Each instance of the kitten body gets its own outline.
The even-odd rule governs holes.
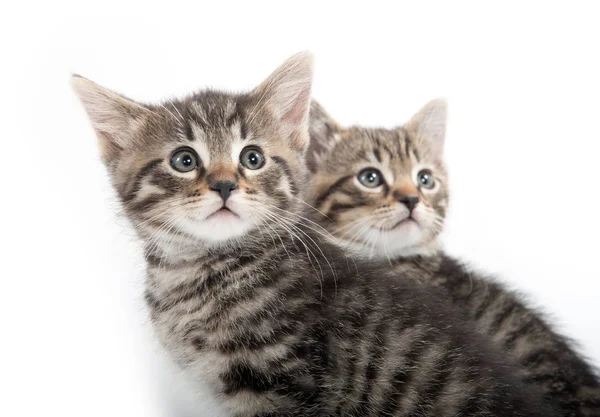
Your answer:
[[[446,102],[438,100],[430,103],[404,126],[396,129],[343,128],[336,123],[317,102],[313,101],[311,109],[311,147],[309,151],[309,166],[314,173],[309,201],[319,212],[315,217],[335,238],[336,242],[357,257],[373,259],[404,277],[409,277],[427,287],[443,287],[448,298],[463,311],[466,320],[475,324],[481,334],[489,337],[521,367],[524,379],[542,387],[548,399],[568,416],[600,416],[600,386],[598,374],[576,351],[570,341],[556,332],[543,315],[527,306],[520,295],[507,289],[493,278],[470,270],[467,266],[448,256],[440,249],[437,238],[442,229],[449,197],[447,172],[442,159],[446,112]],[[360,172],[374,168],[382,183],[375,187],[366,186],[359,181]],[[427,182],[423,172],[434,182]]]
[[[556,332],[544,315],[528,306],[523,297],[518,293],[508,289],[494,277],[473,270],[467,265],[440,251],[435,255],[400,258],[393,261],[393,269],[404,276],[409,276],[425,285],[431,285],[445,289],[452,302],[461,307],[469,320],[475,323],[479,332],[490,337],[497,345],[509,353],[515,362],[521,366],[524,380],[537,384],[544,390],[547,399],[569,417],[600,416],[600,387],[598,370],[590,365],[577,351],[572,341]]]
[[[550,416],[557,415],[543,402],[541,392],[515,378],[515,369],[458,317],[457,312],[439,295],[367,262],[354,262],[327,240],[315,225],[306,219],[303,191],[309,179],[304,159],[308,142],[308,114],[311,78],[310,58],[303,54],[290,59],[252,93],[238,95],[207,91],[157,106],[138,104],[78,77],[73,82],[100,140],[102,155],[125,212],[145,244],[147,267],[146,299],[155,329],[163,345],[183,368],[212,385],[215,396],[237,416]]]

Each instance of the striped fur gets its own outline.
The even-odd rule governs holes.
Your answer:
[[[308,142],[308,110],[310,86],[310,60],[303,55],[292,58],[252,93],[237,95],[207,91],[159,106],[139,105],[82,80],[74,81],[101,141],[114,141],[101,147],[113,182],[129,218],[144,242],[147,265],[146,299],[153,323],[163,345],[181,366],[200,379],[206,380],[234,416],[554,416],[537,390],[517,380],[514,368],[460,319],[460,315],[441,296],[369,263],[355,262],[343,254],[306,215],[303,199],[308,180],[304,158]],[[168,165],[174,151],[183,146],[194,151],[203,163],[188,173],[177,172]],[[262,169],[248,170],[238,162],[245,146],[260,147],[267,161]],[[227,179],[237,186],[225,202],[214,189],[215,178]],[[234,214],[221,212],[223,205]],[[120,127],[110,126],[111,119]]]
[[[479,332],[489,338],[519,364],[525,380],[541,386],[548,400],[570,417],[600,416],[600,379],[597,371],[579,355],[571,342],[556,332],[543,315],[527,306],[520,295],[508,290],[491,277],[475,272],[437,249],[436,238],[442,226],[448,201],[447,175],[440,155],[434,158],[427,137],[420,137],[412,124],[393,130],[354,127],[346,129],[340,126],[314,101],[311,110],[311,145],[309,157],[314,175],[314,192],[309,200],[324,216],[317,214],[319,221],[337,240],[341,245],[352,250],[355,256],[373,258],[404,278],[411,278],[427,287],[442,287],[446,292],[446,296],[463,311],[466,320],[475,324]],[[416,234],[421,240],[408,236],[411,230],[384,231],[351,228],[356,218],[363,227],[366,219],[372,219],[371,225],[381,222],[376,213],[391,204],[405,210],[402,203],[393,199],[389,190],[401,187],[403,182],[414,180],[411,174],[420,163],[431,167],[438,185],[434,193],[419,192],[420,200],[414,211],[418,212],[420,204],[423,211],[438,219],[434,229],[426,222],[420,222],[421,233]],[[393,174],[393,181],[377,193],[370,192],[355,181],[357,174],[365,164],[374,164],[382,170]],[[391,232],[396,240],[396,254],[388,249]],[[388,158],[381,162],[382,156],[387,154]]]

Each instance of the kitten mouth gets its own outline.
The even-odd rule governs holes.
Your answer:
[[[222,207],[210,215],[206,218],[207,220],[213,218],[218,218],[235,217],[239,217],[237,214],[227,207],[226,206],[222,206]]]
[[[418,222],[411,216],[409,216],[397,222],[390,227],[385,229],[386,231],[390,231],[395,229],[404,225],[409,225],[407,224],[413,223],[418,226]]]

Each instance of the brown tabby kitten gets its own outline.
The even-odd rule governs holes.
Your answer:
[[[312,103],[311,114],[309,164],[314,172],[312,194],[309,200],[325,217],[318,215],[321,224],[335,237],[337,242],[356,256],[378,259],[404,277],[408,276],[419,282],[444,288],[452,301],[462,309],[484,335],[489,336],[521,365],[526,379],[541,386],[550,402],[561,409],[569,416],[600,416],[600,385],[597,372],[575,351],[570,341],[556,333],[542,315],[528,307],[516,293],[509,291],[491,277],[479,275],[438,249],[437,237],[442,228],[448,204],[448,179],[442,158],[446,119],[446,103],[440,99],[431,102],[403,127],[395,129],[341,128],[316,101]]]
[[[147,267],[146,299],[159,340],[182,367],[209,383],[218,399],[236,416],[554,416],[535,387],[520,382],[513,367],[503,362],[502,356],[462,323],[455,310],[433,291],[426,291],[403,277],[386,278],[386,271],[346,258],[341,251],[321,237],[321,232],[304,217],[304,189],[309,179],[304,159],[309,142],[308,125],[312,64],[309,54],[300,54],[288,60],[254,91],[244,94],[205,91],[157,106],[136,103],[77,76],[72,81],[99,138],[104,161],[127,216],[145,244]]]

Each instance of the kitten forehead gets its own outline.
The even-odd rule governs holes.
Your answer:
[[[207,137],[206,132],[202,129],[194,122],[190,121],[191,130],[192,136],[195,142],[194,146],[203,163],[208,166],[211,160],[209,148],[207,144],[206,137]]]
[[[178,122],[185,131],[191,146],[195,148],[203,162],[207,166],[220,160],[228,159],[233,143],[239,143],[242,139],[244,128],[243,114],[240,103],[240,96],[229,96],[222,93],[202,92],[178,102],[175,106],[181,116]]]
[[[407,132],[402,129],[391,130],[381,129],[373,129],[353,127],[345,130],[342,134],[341,140],[334,146],[333,150],[329,155],[329,160],[326,165],[335,167],[344,162],[343,168],[351,168],[350,165],[354,164],[371,163],[375,165],[386,165],[392,168],[397,164],[401,167],[406,165],[414,155],[415,150],[411,140]]]

